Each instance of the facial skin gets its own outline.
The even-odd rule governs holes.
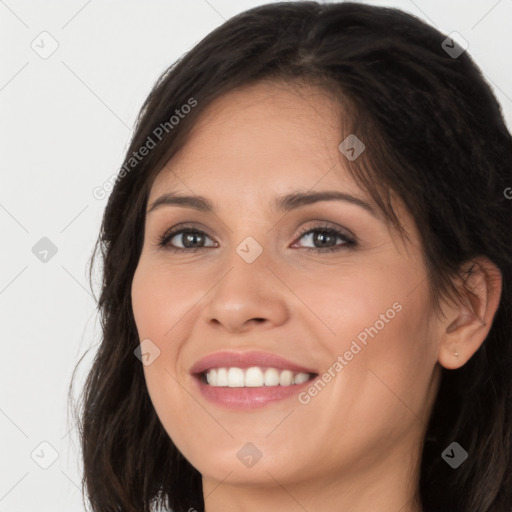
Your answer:
[[[144,369],[148,390],[163,427],[186,458],[201,472],[207,512],[278,510],[284,511],[347,510],[354,512],[417,512],[422,509],[414,498],[424,431],[439,383],[441,357],[448,366],[453,358],[451,340],[462,341],[461,330],[446,335],[447,327],[458,318],[458,309],[449,309],[445,320],[437,319],[428,299],[428,282],[417,231],[410,217],[398,209],[412,242],[405,245],[383,218],[347,201],[320,201],[285,213],[271,208],[275,197],[295,192],[341,191],[373,204],[370,196],[357,185],[344,166],[348,160],[339,151],[342,112],[324,91],[311,87],[294,88],[260,83],[223,96],[207,108],[188,143],[157,177],[150,192],[148,211],[155,200],[168,192],[206,197],[214,206],[215,214],[175,205],[163,205],[147,214],[143,250],[132,283],[133,310],[140,341],[148,338],[160,349],[160,356]],[[294,397],[248,411],[232,410],[208,402],[196,389],[189,369],[201,357],[220,350],[252,350],[271,352],[323,374],[343,357],[343,369],[305,404]],[[159,237],[182,222],[207,234],[194,243],[203,250],[175,252],[157,246]],[[308,252],[307,248],[323,247],[311,234],[299,236],[301,230],[327,224],[355,235],[356,246],[346,246],[340,238],[328,243],[341,247],[337,252]],[[249,236],[264,250],[251,264],[244,260],[235,249]],[[487,327],[459,349],[459,366],[469,359],[485,337]],[[255,465],[247,468],[236,455],[250,441],[263,455]],[[377,325],[378,334],[367,337],[367,345],[357,341],[361,331]],[[349,362],[344,355],[356,340],[361,349]],[[177,247],[185,247],[186,235],[176,235],[171,242]]]

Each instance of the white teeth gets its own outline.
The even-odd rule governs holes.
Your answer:
[[[245,372],[245,378],[244,382],[246,387],[258,387],[263,386],[264,381],[263,374],[262,370],[257,367],[250,367]]]
[[[217,377],[217,370],[215,369],[213,369],[208,372],[207,371],[206,377],[208,384],[212,385],[212,382],[216,382],[218,380]]]
[[[273,368],[269,368],[265,371],[264,382],[265,386],[275,386],[279,385],[280,380],[279,375],[279,371]]]
[[[309,380],[309,375],[306,373],[298,373],[297,375],[296,373],[294,380],[294,384],[301,384]]]
[[[244,387],[244,371],[239,368],[229,368],[227,375],[227,383],[228,387]],[[213,381],[211,385],[214,385]]]
[[[283,386],[288,386],[292,384],[293,380],[293,374],[290,370],[285,370],[281,372],[280,377],[280,385]]]
[[[310,379],[311,374],[300,372],[293,372],[289,370],[281,370],[273,368],[268,368],[264,371],[259,367],[252,367],[245,369],[234,367],[229,368],[216,368],[206,371],[206,379],[209,385],[216,387],[251,387],[274,386],[287,386],[304,383]]]
[[[217,370],[217,380],[216,382],[217,386],[227,386],[228,384],[228,373],[226,368],[220,368],[218,369]]]

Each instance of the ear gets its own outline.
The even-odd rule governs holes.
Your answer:
[[[491,328],[494,317],[500,302],[502,287],[502,276],[497,266],[485,257],[478,257],[466,263],[462,268],[464,279],[458,278],[462,300],[443,311],[448,311],[442,324],[438,358],[439,364],[448,369],[456,369],[462,367],[474,354],[485,340]]]

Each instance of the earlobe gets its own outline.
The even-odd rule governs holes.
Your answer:
[[[448,369],[457,369],[463,366],[474,354],[480,347],[487,337],[500,302],[502,285],[502,277],[498,267],[487,258],[479,257],[468,262],[463,268],[465,279],[460,285],[461,299],[456,305],[451,307],[442,324],[438,360],[441,365]]]

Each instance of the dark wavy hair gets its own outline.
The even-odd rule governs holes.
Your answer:
[[[145,512],[168,505],[175,512],[204,511],[201,474],[183,457],[161,425],[146,389],[142,363],[133,355],[140,342],[133,316],[130,287],[143,245],[146,204],[154,178],[183,145],[201,113],[213,100],[237,88],[263,80],[292,86],[317,85],[334,96],[347,113],[340,141],[350,132],[369,143],[364,153],[353,162],[343,161],[356,180],[370,193],[388,220],[401,229],[391,201],[393,194],[402,200],[419,229],[434,304],[438,307],[440,296],[460,297],[453,278],[468,278],[464,264],[484,255],[500,269],[503,284],[500,303],[487,338],[470,360],[458,370],[442,370],[439,390],[426,431],[422,450],[419,492],[424,512],[506,512],[512,508],[512,260],[510,244],[512,202],[504,191],[512,185],[512,139],[506,127],[500,107],[484,77],[466,51],[456,57],[446,52],[445,35],[417,18],[399,10],[353,3],[322,3],[303,1],[268,4],[238,14],[213,31],[160,76],[140,111],[133,136],[104,213],[101,231],[91,258],[90,273],[100,249],[103,263],[101,293],[97,303],[103,336],[75,412],[79,427],[84,469],[82,489],[95,512]],[[442,451],[456,439],[470,455],[456,471],[441,458]],[[198,103],[176,123],[169,120],[192,99]],[[151,140],[157,145],[134,163],[134,154]]]

